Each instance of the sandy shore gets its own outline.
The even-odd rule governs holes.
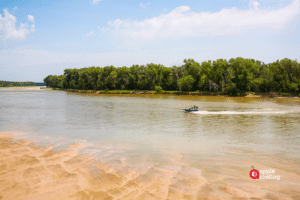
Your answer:
[[[247,94],[249,95],[245,96],[246,97],[262,97],[259,95]]]
[[[119,168],[104,165],[101,162],[90,156],[78,153],[78,149],[85,147],[81,144],[74,143],[69,145],[69,149],[62,151],[53,151],[54,146],[48,146],[41,148],[31,141],[27,140],[15,140],[13,135],[10,134],[0,133],[0,200],[17,200],[22,199],[26,200],[69,199],[138,199],[146,200],[151,199],[267,199],[300,199],[300,176],[291,171],[276,169],[276,172],[281,175],[281,180],[254,180],[249,177],[249,167],[252,163],[228,163],[227,174],[232,174],[232,179],[228,176],[222,175],[223,171],[218,172],[219,176],[202,175],[207,172],[195,168],[179,166],[151,167],[143,167],[138,170],[131,170],[125,163],[121,163]],[[260,166],[261,169],[268,169],[268,166]],[[240,168],[244,171],[235,170]]]
[[[46,89],[46,86],[34,86],[30,87],[0,87],[1,90],[35,90]]]

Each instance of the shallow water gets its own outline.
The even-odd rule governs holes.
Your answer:
[[[13,133],[24,133],[21,137],[40,141],[41,146],[48,143],[61,144],[56,150],[65,149],[69,143],[79,143],[87,145],[82,151],[93,155],[110,165],[122,168],[121,163],[125,163],[128,169],[145,173],[155,170],[160,172],[177,173],[180,180],[191,176],[190,173],[195,174],[197,170],[201,172],[201,179],[204,185],[211,182],[223,180],[226,185],[233,185],[240,181],[253,181],[248,175],[252,165],[263,170],[271,167],[282,173],[293,173],[282,177],[280,181],[270,180],[269,185],[262,181],[258,184],[266,189],[276,191],[274,187],[287,185],[282,180],[295,184],[289,177],[300,174],[299,164],[300,152],[300,102],[296,99],[242,98],[153,95],[81,95],[59,91],[39,90],[0,90],[0,132]],[[192,105],[200,105],[202,110],[192,113],[186,113],[182,110]],[[292,198],[299,194],[295,188]],[[281,191],[284,195],[290,193]]]

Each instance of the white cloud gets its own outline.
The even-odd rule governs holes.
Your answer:
[[[35,25],[33,23],[31,27],[31,32],[33,33],[35,30]]]
[[[34,22],[34,16],[30,15],[28,15],[28,20],[32,22]]]
[[[254,8],[256,8],[257,9],[260,4],[256,1],[254,2],[253,3]]]
[[[33,71],[37,73],[47,73],[39,78],[43,78],[50,74],[63,74],[63,70],[67,68],[80,68],[90,66],[103,66],[114,65],[115,67],[126,66],[132,66],[132,64],[145,64],[153,62],[154,63],[162,63],[168,66],[172,64],[172,62],[181,62],[185,58],[181,57],[174,60],[174,55],[163,55],[159,53],[154,57],[149,57],[149,53],[141,51],[132,51],[134,52],[126,51],[113,52],[91,53],[69,53],[53,52],[45,50],[39,50],[19,48],[16,48],[11,50],[0,50],[0,57],[2,68],[0,68],[0,73],[3,77],[13,73],[10,77],[17,81],[19,76],[24,75],[34,77],[32,75]]]
[[[86,35],[87,37],[92,35],[94,32],[95,31],[92,31],[87,34]]]
[[[14,7],[14,10],[18,9],[16,8],[18,7]]]
[[[112,27],[119,28],[120,25],[127,26],[125,25],[126,23],[126,22],[119,19],[117,19],[113,22],[108,22],[108,25]]]
[[[181,6],[166,14],[160,14],[162,15],[141,21],[134,21],[117,19],[114,21],[108,23],[109,29],[116,32],[116,34],[122,34],[137,39],[146,39],[167,37],[190,36],[221,35],[232,35],[264,28],[269,29],[278,29],[282,28],[292,19],[299,14],[299,10],[300,4],[299,0],[294,0],[291,4],[285,7],[271,10],[270,9],[266,10],[258,9],[259,3],[254,0],[251,5],[256,9],[250,8],[246,10],[241,10],[234,7],[230,9],[225,8],[218,12],[213,13],[209,12],[199,12],[201,13],[191,12],[191,8],[187,6]]]
[[[256,10],[259,8],[257,7],[261,4],[259,2],[252,0],[249,2],[249,6],[254,8]]]
[[[141,2],[140,6],[145,9],[147,5],[148,6],[150,3],[147,3],[146,5],[142,3]]]
[[[102,0],[93,0],[93,4],[96,4],[100,2]]]
[[[28,26],[26,22],[25,24],[22,23],[21,22],[19,28],[16,27],[16,17],[8,12],[7,9],[3,9],[4,13],[3,18],[1,14],[0,15],[0,30],[2,33],[2,38],[0,35],[0,40],[3,39],[21,40],[25,40],[27,35],[29,34]]]
[[[107,27],[103,27],[99,30],[104,31],[108,31],[110,29]]]

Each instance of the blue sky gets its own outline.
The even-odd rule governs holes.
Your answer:
[[[151,63],[162,64],[168,67],[183,64],[184,59],[192,58],[199,62],[222,58],[227,59],[239,57],[251,58],[268,63],[285,58],[300,60],[300,0],[234,0],[222,1],[218,0],[204,1],[184,1],[170,0],[158,1],[94,0],[12,0],[8,1],[0,0],[0,80],[15,81],[33,81],[40,82],[48,75],[63,74],[63,70],[67,68],[77,68],[113,65],[117,67]]]

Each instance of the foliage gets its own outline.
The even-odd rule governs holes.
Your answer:
[[[221,92],[233,96],[243,96],[247,92],[275,92],[290,93],[296,95],[300,95],[300,64],[296,61],[291,60],[287,58],[268,64],[252,59],[246,59],[240,57],[229,59],[229,62],[225,59],[218,59],[214,61],[207,61],[199,63],[192,59],[185,59],[183,65],[179,66],[166,67],[160,64],[134,65],[130,67],[121,67],[117,68],[113,66],[83,68],[79,69],[65,69],[63,75],[49,75],[44,80],[46,87],[82,90],[117,90],[112,93],[121,92],[136,90],[150,91],[154,89],[157,93],[167,93],[164,91],[177,91],[173,94],[183,91],[189,92],[198,90],[205,92]],[[3,85],[3,80],[0,85]]]
[[[164,92],[162,88],[163,87],[157,86],[155,86],[155,89],[156,93],[163,93]]]
[[[194,77],[193,79],[192,75],[188,75],[188,76],[182,78],[178,81],[178,85],[184,89],[188,90],[188,93],[193,86],[194,81],[195,83]]]
[[[32,86],[43,86],[43,84],[34,82],[18,82],[4,81],[0,81],[0,87],[17,87]]]

